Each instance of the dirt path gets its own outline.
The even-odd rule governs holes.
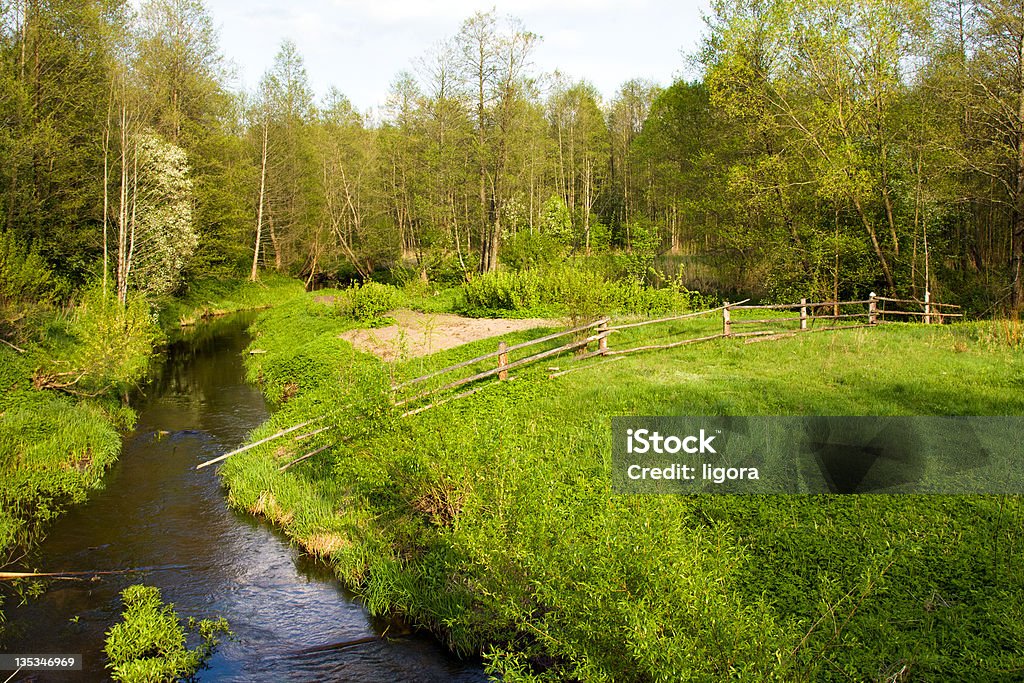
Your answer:
[[[389,361],[404,357],[418,357],[471,342],[512,332],[541,327],[561,327],[562,323],[556,320],[542,319],[485,319],[469,318],[448,314],[426,314],[405,310],[391,314],[398,324],[375,329],[362,329],[346,331],[339,336],[352,343],[357,349],[376,355],[384,360]]]

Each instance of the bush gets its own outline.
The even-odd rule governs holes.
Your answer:
[[[124,396],[147,376],[154,347],[161,341],[161,334],[145,299],[133,296],[123,305],[109,293],[105,295],[99,286],[86,290],[65,329],[69,343],[65,347],[51,350],[53,358],[37,371],[33,379],[36,388],[55,388],[79,395],[96,396],[113,392]]]
[[[539,268],[550,265],[563,257],[565,251],[563,246],[557,239],[539,232],[523,231],[510,237],[503,245],[500,258],[502,263],[513,270],[527,270]]]
[[[33,302],[50,297],[53,292],[54,277],[42,258],[37,252],[23,249],[8,232],[0,231],[0,308],[19,302]]]
[[[655,289],[641,284],[635,280],[608,283],[609,297],[618,311],[625,313],[649,316],[656,316],[663,315],[675,310],[685,310],[689,308],[687,299],[671,289]]]
[[[444,285],[459,285],[467,282],[467,271],[472,269],[478,262],[475,255],[468,260],[462,259],[456,254],[443,254],[434,252],[430,257],[427,267],[428,278],[432,282]]]
[[[121,593],[124,604],[123,620],[108,631],[104,650],[109,660],[107,667],[112,670],[111,677],[116,681],[139,682],[170,682],[192,678],[218,644],[217,634],[230,632],[225,619],[196,621],[190,618],[187,629],[181,625],[172,604],[163,604],[158,588],[139,584],[126,589]],[[202,642],[192,650],[186,647],[187,631],[197,632]]]
[[[487,273],[472,280],[463,286],[463,308],[465,312],[476,315],[494,314],[499,315],[536,309],[542,302],[542,282],[540,277],[531,271],[521,272],[497,272]]]
[[[643,282],[647,277],[659,249],[660,243],[660,238],[657,225],[647,220],[636,220],[626,226],[629,237],[629,250],[618,255],[622,267],[630,278],[638,282]]]
[[[612,293],[614,283],[607,282],[597,274],[590,271],[571,268],[561,268],[550,273],[545,281],[546,292],[552,303],[559,305],[571,319],[573,326],[595,320],[602,315],[608,313],[613,301]]]
[[[373,324],[381,322],[384,314],[398,307],[402,300],[401,292],[395,287],[370,281],[360,285],[355,285],[344,291],[336,300],[336,307],[339,313],[361,322]]]

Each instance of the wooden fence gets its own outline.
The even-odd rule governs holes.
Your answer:
[[[599,349],[592,353],[585,352],[578,358],[584,358],[602,354],[607,348],[607,338],[611,332],[607,329],[608,317],[593,322],[511,346],[503,342],[499,343],[497,350],[420,376],[392,387],[395,397],[394,406],[401,407],[458,387],[490,377],[497,376],[500,381],[508,379],[508,371],[513,370],[565,352],[586,348],[589,344],[597,342]],[[398,399],[396,394],[401,390],[458,370],[466,368],[492,358],[498,358],[496,367],[451,381],[441,386],[422,391],[408,398]],[[587,335],[582,339],[576,339],[560,346],[509,362],[510,353],[570,335]],[[404,414],[411,415],[449,400],[474,393],[480,389],[474,389]]]
[[[920,320],[927,324],[943,322],[963,316],[955,305],[932,302],[926,293],[925,301],[880,297],[872,292],[866,300],[809,302],[805,299],[792,304],[747,305],[749,299],[701,311],[615,325],[607,318],[511,346],[501,341],[495,351],[440,369],[393,386],[393,402],[396,407],[407,406],[480,380],[496,376],[500,382],[509,379],[509,371],[570,351],[577,351],[576,360],[600,356],[619,356],[632,353],[666,349],[724,338],[745,338],[755,341],[791,336],[804,332],[818,332],[870,327],[895,322],[884,317],[902,316],[902,320]],[[715,315],[721,316],[721,333],[680,339],[665,343],[613,349],[609,344],[610,335],[629,329]],[[495,367],[466,376],[400,399],[400,391],[493,358],[497,359]],[[574,341],[510,362],[509,353],[564,337],[575,334]],[[485,389],[485,385],[406,411],[402,416],[408,416]],[[750,318],[733,315],[742,312],[760,310],[792,314]],[[748,331],[735,331],[736,326],[757,326],[774,328]],[[818,325],[818,321],[827,321],[833,324]],[[590,344],[596,344],[596,349],[588,350]]]
[[[927,292],[924,300],[879,297],[872,293],[866,300],[812,302],[802,299],[798,304],[748,305],[746,300],[702,311],[615,325],[606,317],[593,322],[510,346],[501,341],[495,351],[431,372],[391,387],[393,404],[397,407],[407,406],[495,375],[498,382],[510,380],[509,371],[570,351],[577,351],[576,360],[600,356],[620,356],[631,353],[671,348],[723,338],[747,338],[748,343],[804,333],[873,327],[880,324],[890,324],[903,320],[919,320],[928,325],[962,317],[955,305],[932,302]],[[716,315],[721,315],[721,333],[677,340],[662,344],[611,349],[608,342],[612,334],[639,327]],[[495,367],[398,399],[398,392],[490,359],[497,359]],[[231,456],[314,424],[326,416],[319,416],[200,464],[197,469],[219,462]],[[496,383],[492,382],[407,410],[402,416],[410,416],[477,392]],[[574,334],[573,341],[510,362],[508,354]],[[282,472],[323,452],[337,443],[328,443],[294,459],[278,468]],[[788,312],[792,314],[765,318],[734,317],[733,313],[758,310]],[[780,331],[773,329],[737,332],[732,328],[745,325],[778,326],[795,325],[795,329]],[[334,425],[328,425],[294,437],[295,443],[333,429]],[[832,325],[816,326],[816,321],[832,321]],[[588,348],[592,343],[598,346],[593,352]],[[899,320],[884,320],[895,315]],[[550,375],[564,375],[568,370]],[[834,324],[846,320],[850,324]],[[352,437],[342,437],[343,443]]]

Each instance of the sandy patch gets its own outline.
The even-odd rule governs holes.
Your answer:
[[[469,318],[448,314],[427,314],[405,310],[391,313],[397,324],[375,329],[360,329],[343,332],[340,336],[362,351],[374,354],[386,361],[422,356],[471,342],[512,332],[542,327],[563,327],[558,320],[540,319],[485,319]]]

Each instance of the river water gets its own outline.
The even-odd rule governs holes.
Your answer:
[[[104,488],[57,521],[27,564],[38,571],[94,571],[144,567],[154,568],[140,573],[103,576],[94,580],[52,581],[42,596],[18,607],[8,599],[8,639],[2,650],[9,653],[82,653],[84,672],[18,675],[18,681],[89,681],[106,679],[102,650],[105,632],[120,619],[120,590],[141,581],[159,587],[165,600],[173,603],[180,617],[226,617],[235,636],[224,640],[199,677],[200,681],[487,681],[478,662],[466,662],[453,658],[432,638],[402,633],[395,625],[374,621],[340,586],[327,567],[299,553],[284,536],[266,524],[228,509],[220,480],[211,467],[196,472],[195,465],[244,443],[249,432],[268,417],[269,410],[258,390],[245,383],[241,353],[248,341],[245,328],[253,316],[242,314],[206,324],[169,348],[160,378],[148,387],[135,430],[125,436],[121,458],[104,479]],[[383,634],[372,641],[312,651],[308,650]]]

